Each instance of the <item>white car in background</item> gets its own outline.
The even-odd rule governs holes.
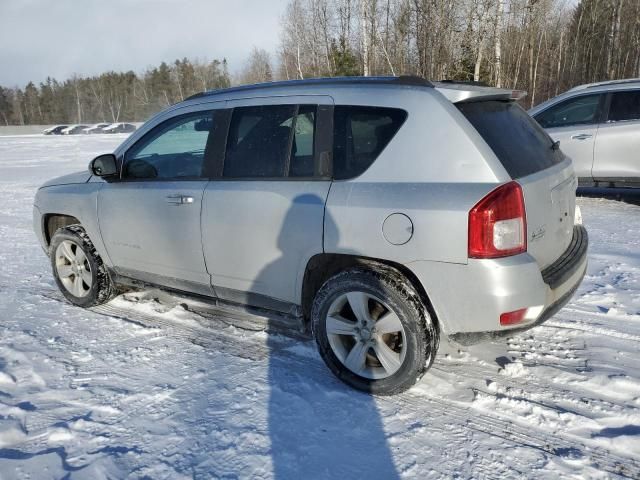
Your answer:
[[[48,128],[43,131],[44,136],[45,135],[58,135],[62,133],[62,130],[66,129],[69,125],[55,125],[53,126]]]
[[[136,130],[136,126],[132,124],[128,123],[114,123],[102,129],[102,133],[128,133],[132,132]]]
[[[88,127],[88,125],[78,124],[74,124],[64,129],[59,132],[63,135],[73,135],[83,133],[85,133],[82,131]]]
[[[100,123],[93,125],[84,129],[82,133],[87,134],[99,134],[104,133],[103,130],[106,127],[110,125],[111,124],[105,123]]]
[[[586,186],[621,187],[640,187],[640,79],[629,79],[580,85],[531,109],[528,113],[536,120],[559,145],[562,152],[572,159],[575,171],[581,185]]]

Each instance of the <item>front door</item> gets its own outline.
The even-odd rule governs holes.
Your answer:
[[[203,173],[213,115],[211,110],[181,115],[161,123],[131,147],[124,155],[121,180],[105,184],[98,197],[98,214],[103,240],[117,273],[130,277],[179,289],[211,294],[210,282],[203,258],[200,222],[203,193],[208,182]]]
[[[227,107],[233,108],[221,178],[210,182],[205,189],[202,216],[205,260],[217,295],[224,299],[282,310],[300,302],[300,290],[305,266],[312,256],[323,252],[323,224],[325,203],[331,183],[327,175],[322,176],[321,159],[327,157],[326,135],[319,135],[320,118],[331,115],[331,97],[300,97],[264,99],[268,104],[255,107],[248,101],[228,102]]]
[[[607,180],[622,184],[628,183],[635,184],[640,183],[640,90],[611,92],[611,100],[606,121],[600,125],[596,142],[594,157],[593,175],[596,180]]]
[[[565,100],[547,109],[534,117],[555,141],[560,141],[560,148],[564,154],[571,158],[577,178],[591,179],[594,154],[594,148],[596,137],[598,133],[598,124],[602,109],[604,98],[603,94],[585,94]]]

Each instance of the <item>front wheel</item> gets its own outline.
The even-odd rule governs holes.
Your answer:
[[[438,343],[438,333],[427,310],[409,283],[394,272],[375,271],[355,269],[337,274],[326,282],[316,295],[312,309],[313,328],[319,351],[326,364],[338,378],[354,388],[380,395],[390,395],[402,392],[417,382],[429,368],[435,356]]]
[[[98,305],[109,301],[115,294],[115,289],[106,268],[91,241],[83,228],[79,225],[71,225],[60,229],[53,236],[50,246],[50,255],[54,277],[57,284],[62,293],[71,303],[85,308]]]

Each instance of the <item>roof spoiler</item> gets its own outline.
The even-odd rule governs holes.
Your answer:
[[[456,82],[447,80],[440,82],[433,82],[435,89],[453,103],[482,101],[495,100],[511,100],[516,101],[522,99],[527,95],[527,91],[489,87],[479,82]]]

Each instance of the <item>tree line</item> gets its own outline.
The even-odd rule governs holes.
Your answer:
[[[140,74],[111,72],[86,78],[76,76],[62,82],[50,78],[37,86],[31,82],[24,88],[0,88],[0,123],[11,124],[143,120],[155,112],[196,92],[242,83],[327,76],[370,75],[417,75],[434,80],[446,79],[483,82],[489,85],[528,91],[524,106],[529,107],[579,84],[612,79],[640,77],[640,0],[461,0],[290,0],[282,17],[279,47],[274,54],[255,47],[241,70],[232,79],[226,61],[201,62],[184,59],[149,69]]]
[[[115,122],[122,121],[142,121],[165,107],[182,100],[195,93],[211,89],[227,87],[232,84],[226,60],[206,62],[194,61],[185,58],[170,64],[163,62],[157,67],[150,68],[138,75],[132,71],[122,73],[108,72],[97,76],[85,77],[76,76],[61,82],[50,77],[37,86],[31,81],[23,88],[5,88],[0,86],[0,124],[12,125],[39,124]]]

